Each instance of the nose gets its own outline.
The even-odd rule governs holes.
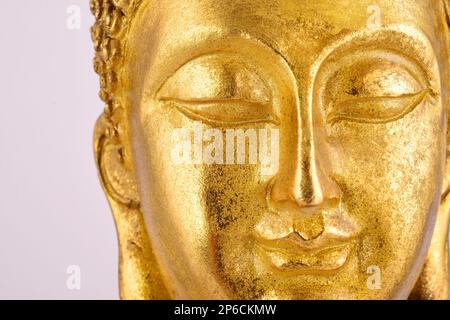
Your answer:
[[[336,183],[329,178],[325,168],[320,166],[318,159],[321,155],[317,155],[312,142],[306,142],[303,150],[299,152],[299,156],[289,159],[290,164],[282,165],[278,174],[272,184],[270,192],[270,198],[272,205],[281,208],[293,208],[302,209],[310,212],[313,208],[321,205],[328,200],[337,199],[340,197],[340,191]],[[321,159],[321,161],[326,161],[326,159]]]
[[[336,200],[340,198],[341,193],[336,183],[330,178],[329,173],[331,166],[328,156],[329,152],[326,144],[325,139],[319,140],[317,136],[323,136],[318,129],[315,131],[309,111],[299,111],[297,119],[291,119],[291,123],[285,128],[284,136],[286,137],[280,151],[280,165],[278,173],[275,177],[269,190],[268,198],[272,207],[278,211],[283,211],[287,209],[296,211],[304,214],[316,212],[315,208],[330,200]]]

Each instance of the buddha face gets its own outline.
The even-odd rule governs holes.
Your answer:
[[[284,0],[160,0],[146,1],[140,6],[129,32],[126,60],[120,79],[126,86],[127,115],[124,124],[129,130],[129,152],[132,156],[141,208],[159,267],[174,298],[337,299],[407,298],[419,274],[431,237],[440,201],[445,164],[446,136],[446,55],[439,36],[441,19],[433,9],[437,1],[379,0],[374,7],[372,1]],[[272,170],[262,170],[264,165],[250,156],[252,132],[257,133],[256,159],[262,158],[261,132],[267,133]],[[181,130],[188,134],[183,143],[193,142],[188,157],[192,161],[176,162],[173,156],[180,144],[175,134]],[[225,161],[239,149],[238,143],[230,144],[227,133],[244,132],[244,162]],[[212,161],[205,160],[213,142],[216,147]],[[191,156],[196,148],[201,151],[200,157]]]

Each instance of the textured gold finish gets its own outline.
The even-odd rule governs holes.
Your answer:
[[[449,105],[449,1],[440,0],[360,0],[91,0],[91,8],[96,20],[92,33],[96,54],[93,65],[100,76],[101,98],[107,105],[95,128],[94,146],[99,175],[115,219],[120,249],[120,287],[122,299],[421,299],[447,299],[449,295],[448,246],[450,171],[447,153],[447,114]],[[257,156],[252,157],[252,138],[259,139],[268,133],[271,145],[270,154],[274,171],[263,170],[261,139],[256,147]],[[228,133],[248,132],[243,162],[230,162],[229,151],[239,159],[239,143],[229,145]],[[194,143],[180,163],[173,160],[180,147],[173,134],[181,129],[190,134],[184,144]]]

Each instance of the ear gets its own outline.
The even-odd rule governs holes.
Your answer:
[[[422,271],[416,284],[409,298],[417,300],[447,300],[449,297],[449,255],[448,238],[450,211],[450,147],[447,151],[446,170],[443,184],[441,202],[431,242]]]
[[[96,123],[94,135],[94,146],[95,158],[101,183],[113,213],[119,241],[119,273],[120,293],[121,299],[167,299],[169,296],[154,254],[140,207],[139,195],[133,167],[129,160],[125,158],[125,153],[110,121],[103,113]]]
[[[114,131],[113,126],[104,114],[98,120],[96,124],[94,136],[94,148],[99,177],[107,197],[112,199],[121,204],[129,208],[139,208],[139,199],[136,180],[130,160],[126,161],[123,147]]]

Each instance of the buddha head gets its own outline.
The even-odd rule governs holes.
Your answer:
[[[96,20],[92,32],[96,53],[94,66],[101,79],[101,97],[107,106],[95,126],[95,153],[100,179],[116,221],[120,252],[120,297],[127,299],[401,299],[440,299],[448,297],[448,277],[449,167],[447,157],[447,123],[449,72],[448,2],[441,0],[372,0],[350,1],[308,0],[90,0]]]

